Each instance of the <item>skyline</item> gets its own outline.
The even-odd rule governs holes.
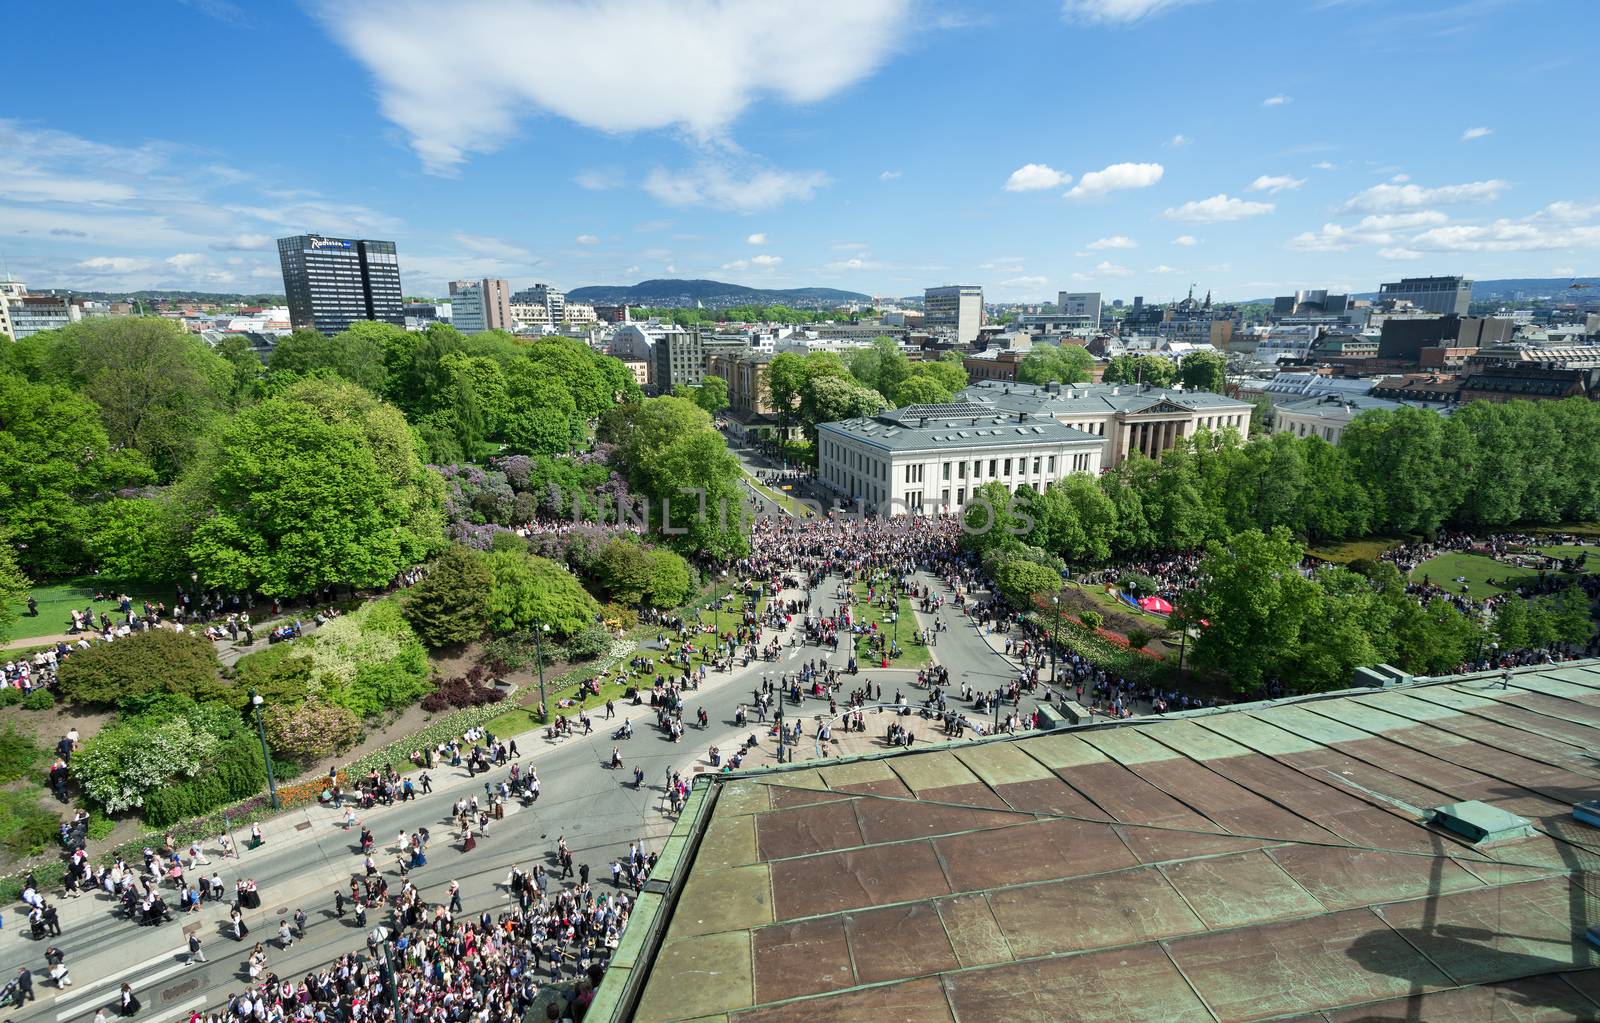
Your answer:
[[[128,23],[104,20],[74,37],[74,59],[97,70],[63,79],[59,56],[43,45],[17,51],[11,118],[0,120],[0,253],[12,275],[34,286],[114,291],[169,287],[248,292],[282,290],[274,239],[303,231],[396,240],[406,294],[443,294],[446,280],[487,276],[572,287],[670,277],[709,278],[761,288],[819,286],[900,297],[943,283],[981,284],[989,301],[1047,301],[1062,289],[1169,300],[1197,286],[1232,299],[1317,287],[1362,292],[1403,276],[1458,274],[1478,279],[1593,275],[1600,242],[1600,195],[1586,171],[1600,146],[1565,127],[1597,81],[1578,44],[1595,11],[1574,0],[1381,3],[1370,0],[1073,0],[1000,7],[882,0],[743,5],[703,0],[600,0],[590,3],[465,0],[443,24],[422,0],[250,8],[223,0],[188,0]],[[52,9],[28,2],[12,12],[19,38],[45,35]]]

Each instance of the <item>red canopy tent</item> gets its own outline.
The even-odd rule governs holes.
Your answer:
[[[1141,609],[1148,612],[1161,615],[1170,615],[1173,610],[1172,605],[1165,599],[1155,596],[1151,596],[1139,599],[1138,604]]]

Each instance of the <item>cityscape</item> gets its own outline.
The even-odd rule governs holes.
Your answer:
[[[44,48],[19,51],[13,112],[0,119],[0,1003],[17,1023],[275,1023],[972,1021],[1593,1020],[1600,1014],[1600,377],[1600,212],[1593,131],[1561,109],[1600,87],[1582,43],[1598,12],[1568,0],[1057,0],[974,7],[919,0],[465,0],[274,4],[188,0],[73,30],[82,71],[66,83]],[[58,10],[25,1],[9,20],[22,39],[60,31]]]

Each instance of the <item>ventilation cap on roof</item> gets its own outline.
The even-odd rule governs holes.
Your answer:
[[[1480,801],[1473,800],[1446,805],[1426,811],[1428,822],[1463,838],[1474,845],[1484,845],[1533,836],[1535,832],[1527,820]]]

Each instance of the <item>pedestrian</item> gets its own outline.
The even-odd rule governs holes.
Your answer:
[[[346,900],[342,889],[336,890],[335,901],[336,917],[342,918],[345,911],[345,904]]]
[[[142,1006],[139,1000],[128,983],[124,983],[121,987],[120,998],[120,1014],[125,1017],[130,1017],[138,1013]]]
[[[590,868],[587,863],[579,867],[580,885],[587,885],[589,881]]]
[[[250,830],[251,840],[251,848],[258,848],[264,843],[264,839],[258,823],[252,823]]]
[[[355,920],[358,927],[364,929],[367,922],[367,909],[365,900],[358,898],[355,902]]]
[[[293,916],[294,926],[297,937],[303,937],[307,926],[307,917],[303,910],[297,908]]]
[[[19,1008],[24,1001],[32,1001],[36,999],[33,987],[32,975],[25,965],[17,969],[17,1003]]]
[[[462,911],[462,903],[460,895],[460,887],[457,881],[452,880],[449,885],[448,890],[449,897],[448,904],[450,912],[457,913]]]
[[[202,946],[202,942],[197,933],[191,933],[188,938],[189,961],[191,965],[207,962]]]
[[[431,777],[424,771],[419,777],[419,780],[424,794],[428,794],[432,792]]]

